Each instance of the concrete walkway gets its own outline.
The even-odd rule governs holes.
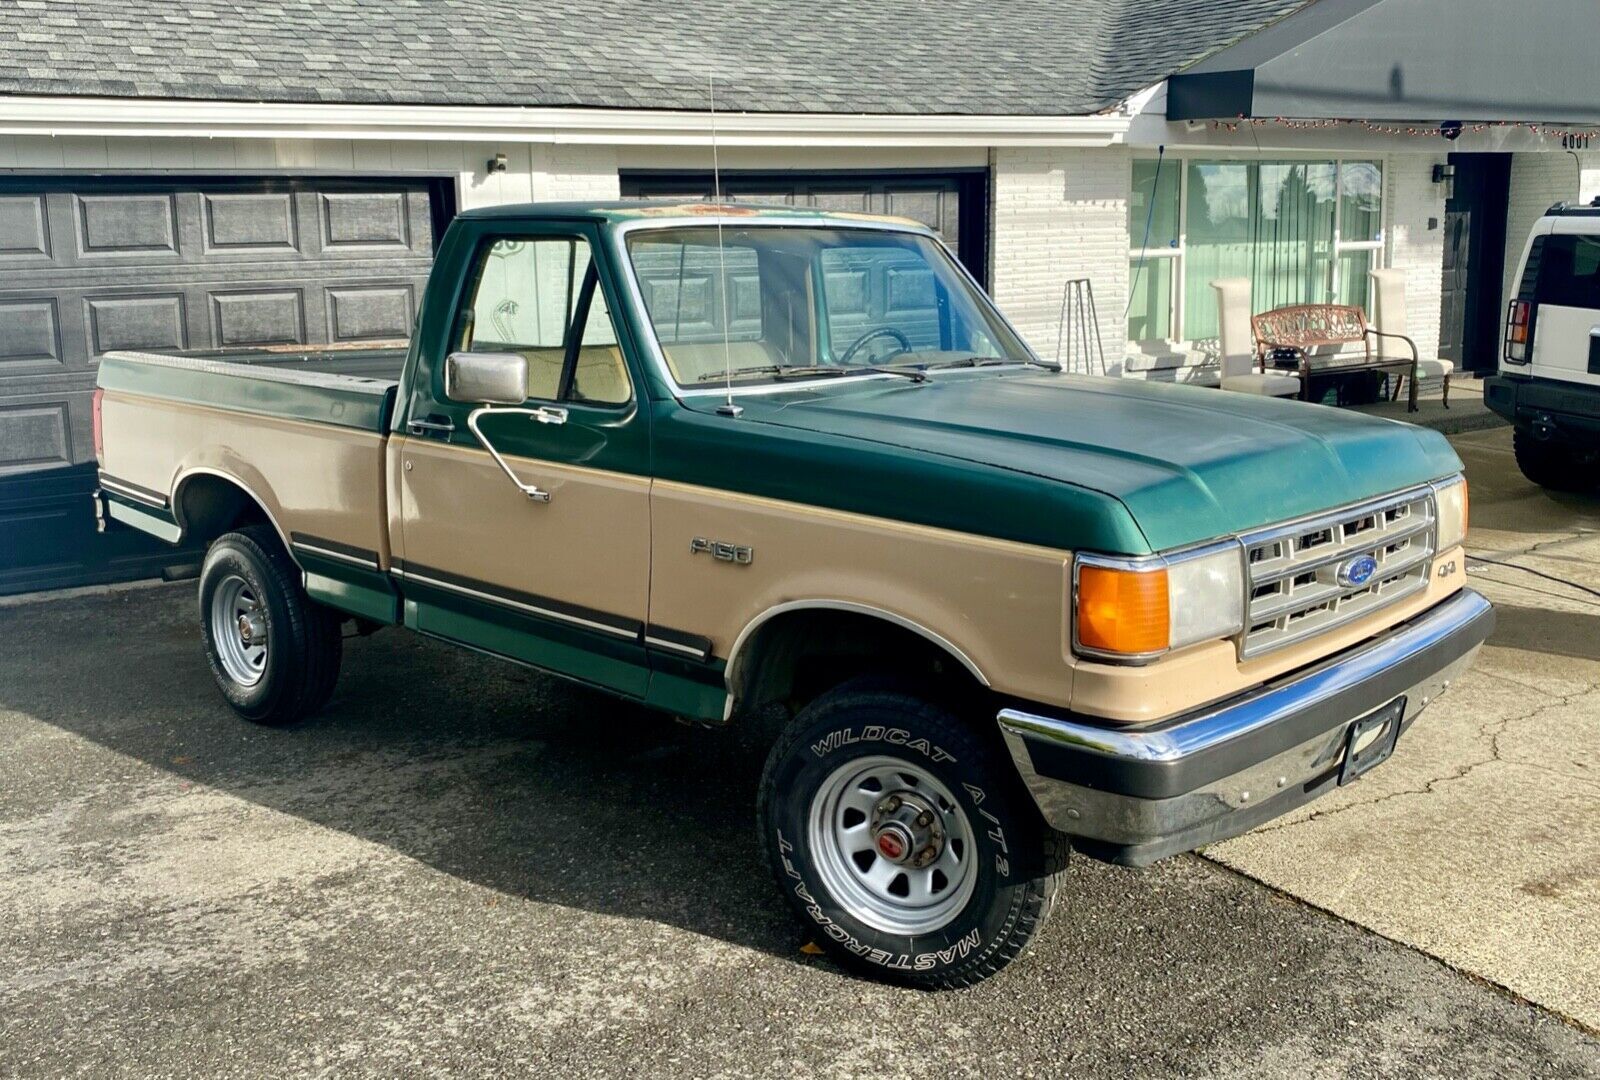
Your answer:
[[[1523,479],[1512,460],[1508,427],[1453,438],[1471,483],[1471,552],[1564,580],[1553,580],[1508,566],[1471,562],[1472,584],[1498,605],[1498,628],[1475,666],[1407,734],[1390,762],[1364,779],[1250,835],[1208,850],[1207,857],[1514,992],[1594,1030],[1600,1030],[1600,622],[1600,597],[1576,586],[1600,590],[1600,497],[1549,494]]]
[[[1417,413],[1409,413],[1404,395],[1397,401],[1384,401],[1369,405],[1351,407],[1352,411],[1416,424],[1452,435],[1504,426],[1505,420],[1489,410],[1484,402],[1482,381],[1458,374],[1452,382],[1450,406],[1445,408],[1440,387],[1424,384],[1420,390]]]

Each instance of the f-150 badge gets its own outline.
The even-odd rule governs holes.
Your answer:
[[[753,560],[753,548],[746,546],[740,546],[696,536],[691,541],[690,549],[692,554],[709,554],[718,560],[748,566]]]

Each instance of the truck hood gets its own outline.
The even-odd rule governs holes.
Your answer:
[[[938,373],[925,383],[857,381],[792,393],[741,397],[747,420],[800,428],[980,463],[1097,491],[1123,502],[1154,551],[1173,548],[1292,519],[1448,476],[1462,465],[1442,435],[1419,427],[1322,406],[1186,386],[1029,371],[1025,373]]]

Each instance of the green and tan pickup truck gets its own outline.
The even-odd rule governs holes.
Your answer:
[[[340,667],[342,626],[397,626],[558,674],[695,722],[773,724],[756,817],[774,875],[802,922],[843,960],[887,978],[928,988],[971,984],[1009,963],[1044,922],[1067,848],[1136,866],[1239,833],[1352,780],[1389,756],[1402,732],[1469,662],[1493,625],[1490,605],[1464,585],[1467,497],[1459,460],[1437,433],[1306,404],[1065,373],[1038,359],[933,234],[911,222],[776,208],[628,203],[500,207],[461,214],[445,236],[397,382],[318,372],[319,356],[111,354],[101,363],[96,410],[102,520],[209,546],[198,588],[204,648],[223,695],[248,721],[288,724],[328,703]]]

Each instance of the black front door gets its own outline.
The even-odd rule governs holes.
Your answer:
[[[1496,368],[1499,344],[1499,320],[1505,304],[1502,297],[1511,155],[1502,153],[1459,153],[1448,155],[1455,172],[1445,209],[1440,320],[1439,357],[1454,360],[1458,370],[1486,372]]]

